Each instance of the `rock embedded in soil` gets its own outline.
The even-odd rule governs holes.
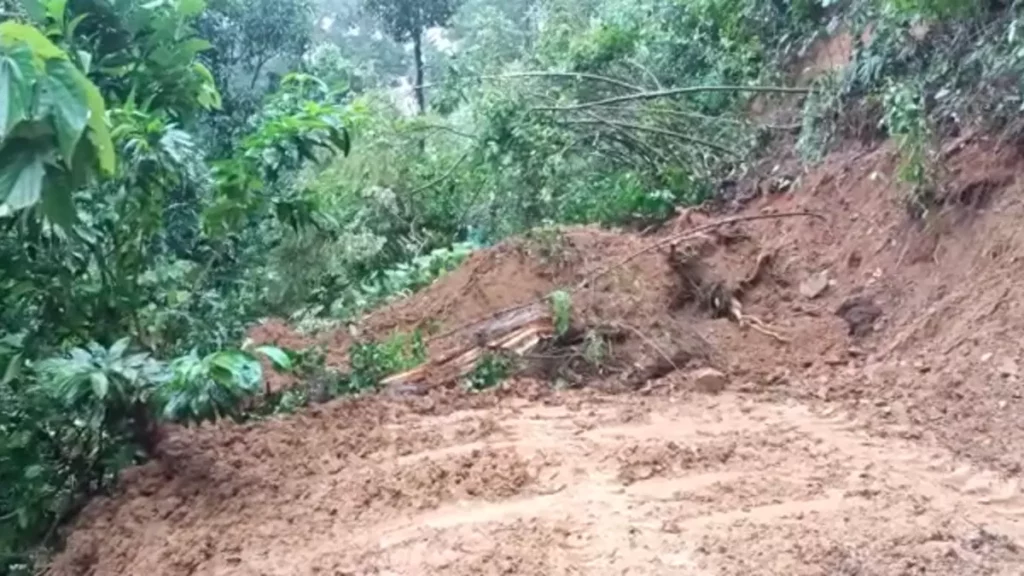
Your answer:
[[[718,394],[724,390],[728,384],[728,380],[725,374],[717,370],[710,368],[704,368],[693,372],[691,376],[695,389],[701,392],[712,394]]]
[[[826,270],[810,276],[800,284],[799,289],[802,296],[810,300],[816,299],[825,293],[829,286],[830,282],[828,271]]]
[[[843,319],[848,324],[850,336],[862,337],[871,333],[874,329],[874,324],[882,314],[882,310],[870,296],[860,295],[849,298],[843,302],[837,310],[836,315]]]

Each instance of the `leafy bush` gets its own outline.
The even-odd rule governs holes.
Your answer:
[[[908,207],[919,215],[925,213],[931,206],[934,200],[933,170],[930,155],[930,132],[920,90],[916,90],[905,84],[893,84],[885,92],[885,113],[884,122],[890,135],[894,138],[901,157],[898,174],[899,179],[911,187],[908,200]]]
[[[474,369],[467,378],[466,385],[470,390],[481,391],[493,388],[509,377],[513,368],[513,363],[511,359],[500,354],[494,353],[488,353],[479,359]]]
[[[260,392],[262,383],[262,367],[256,356],[240,351],[220,351],[201,357],[195,351],[170,363],[170,379],[159,391],[159,404],[166,419],[185,424],[197,424],[229,417],[237,421],[243,418],[246,399]],[[291,370],[292,362],[288,355],[279,349],[267,346],[254,348],[254,353],[268,357],[279,370]]]
[[[410,334],[396,334],[382,342],[372,341],[354,343],[349,351],[350,369],[348,388],[350,392],[359,392],[376,387],[385,377],[415,368],[427,360],[427,352],[420,332],[416,331]]]

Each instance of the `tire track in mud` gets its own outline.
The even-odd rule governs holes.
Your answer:
[[[405,526],[378,526],[382,573],[463,573],[447,560],[434,564],[425,550],[443,549],[453,542],[475,542],[466,555],[483,557],[501,546],[497,541],[509,530],[520,532],[518,557],[535,559],[534,571],[513,573],[616,574],[1020,574],[1024,561],[1015,543],[1024,538],[1019,490],[1015,482],[998,482],[987,472],[968,473],[940,451],[927,452],[910,443],[869,437],[845,419],[819,417],[798,406],[743,405],[737,399],[724,399],[711,406],[657,407],[637,423],[617,424],[615,411],[595,412],[585,418],[551,409],[528,411],[502,425],[515,436],[521,453],[543,452],[553,465],[538,477],[540,494],[497,503],[451,504],[407,521]],[[481,566],[463,555],[458,562]]]
[[[134,495],[106,524],[123,527],[111,542],[99,543],[93,573],[166,575],[427,574],[841,575],[936,574],[1018,575],[1024,572],[1024,502],[1018,481],[961,465],[943,451],[904,440],[869,436],[845,416],[818,416],[803,406],[757,403],[737,396],[679,400],[625,398],[576,408],[515,403],[487,412],[462,412],[442,417],[417,417],[384,425],[375,451],[351,459],[345,466],[315,466],[300,474],[287,459],[259,470],[288,478],[268,478],[219,506],[197,509],[187,498],[177,503],[184,511],[161,522],[128,520],[139,510],[158,505],[171,491]]]

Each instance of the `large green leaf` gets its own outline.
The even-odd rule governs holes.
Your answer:
[[[0,44],[7,46],[14,46],[20,43],[27,44],[36,57],[46,60],[53,59],[66,59],[66,53],[47,39],[45,35],[33,26],[23,24],[13,21],[8,21],[0,24]]]
[[[293,365],[290,356],[282,349],[272,346],[260,346],[255,349],[255,352],[262,354],[269,358],[274,366],[278,369],[287,371],[292,369]]]
[[[46,70],[48,74],[40,82],[42,90],[40,100],[45,113],[51,114],[57,131],[57,139],[64,162],[71,169],[75,149],[89,120],[90,111],[86,104],[86,99],[80,79],[81,75],[68,60],[54,60],[47,63]]]
[[[83,75],[76,72],[86,96],[86,101],[89,111],[88,125],[90,129],[89,138],[95,149],[100,169],[104,174],[110,175],[114,173],[116,160],[113,144],[107,124],[105,103],[98,89]]]
[[[93,393],[98,399],[102,401],[106,399],[109,392],[110,382],[106,374],[100,371],[90,373],[89,378]]]
[[[186,18],[197,16],[205,10],[206,6],[206,2],[203,0],[179,0],[178,9],[179,14]]]
[[[207,40],[199,38],[192,38],[182,42],[177,48],[178,51],[186,54],[190,58],[201,52],[202,52],[212,49],[213,45]]]
[[[35,80],[36,72],[32,60],[32,55],[28,48],[24,46],[16,47],[10,54],[0,58],[0,140],[6,138],[17,123],[29,117],[32,99],[32,86]]]
[[[0,152],[0,199],[2,199],[2,206],[13,212],[36,204],[40,200],[45,174],[45,168],[41,157],[30,148],[14,152],[7,150]]]

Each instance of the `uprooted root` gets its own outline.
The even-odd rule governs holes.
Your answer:
[[[772,256],[770,252],[760,254],[752,272],[734,289],[730,289],[725,282],[714,277],[697,253],[693,251],[679,251],[673,245],[668,255],[669,266],[679,275],[679,288],[675,298],[674,307],[681,308],[693,304],[717,318],[727,318],[735,322],[742,328],[749,328],[773,338],[782,343],[791,341],[755,316],[744,314],[740,298],[760,282]]]
[[[620,373],[626,369],[628,362],[620,358],[619,348],[630,336],[629,332],[621,327],[611,326],[601,326],[590,328],[574,326],[565,334],[547,341],[523,356],[525,368],[520,374],[549,381],[562,380],[573,386],[584,384],[588,379]]]

